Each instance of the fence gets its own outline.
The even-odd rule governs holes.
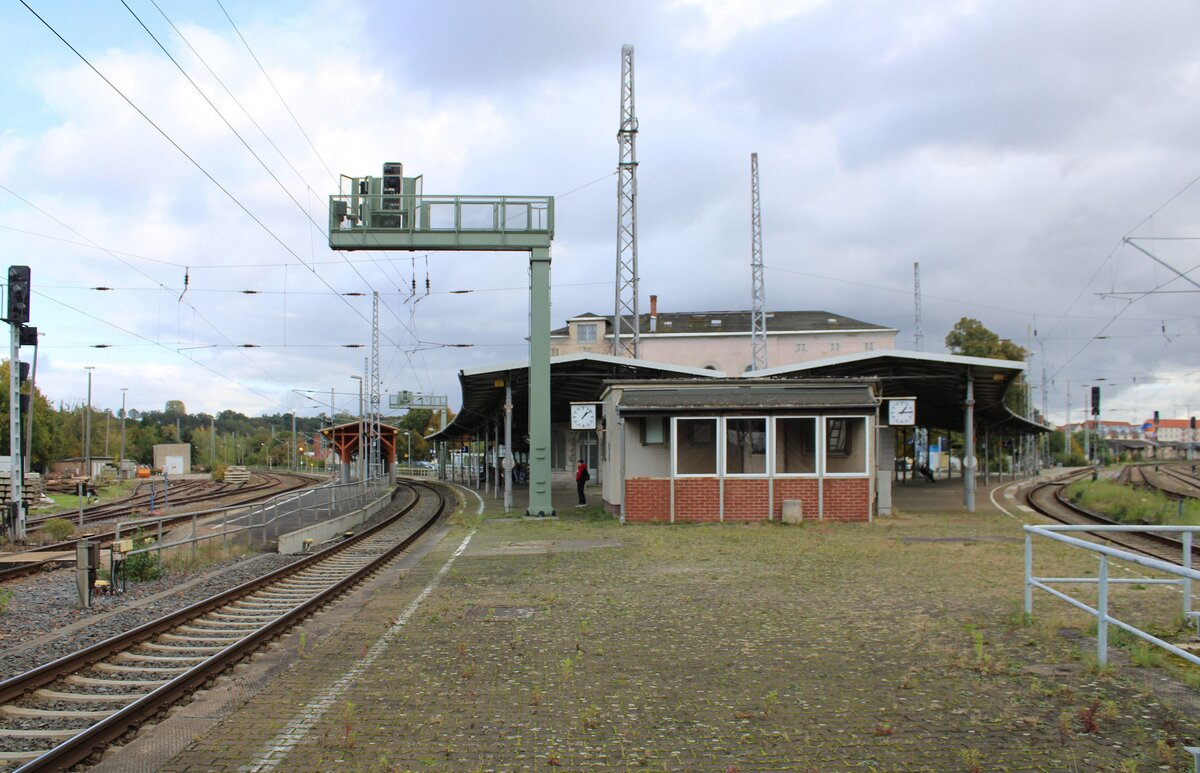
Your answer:
[[[1108,626],[1113,625],[1137,638],[1155,645],[1196,665],[1200,665],[1200,657],[1114,617],[1109,614],[1109,586],[1123,584],[1156,585],[1179,585],[1182,591],[1182,614],[1184,618],[1200,624],[1200,613],[1192,609],[1192,582],[1200,579],[1200,572],[1193,568],[1191,561],[1193,537],[1200,530],[1199,526],[1141,526],[1025,525],[1025,562],[1024,613],[1031,616],[1033,611],[1033,589],[1040,589],[1097,618],[1097,659],[1100,665],[1107,663]],[[1033,536],[1040,536],[1097,554],[1099,561],[1098,577],[1036,577],[1033,572]],[[1181,562],[1176,564],[1070,536],[1068,532],[1086,532],[1097,534],[1112,532],[1137,532],[1176,533],[1180,535],[1182,546]],[[1169,576],[1169,578],[1114,578],[1109,576],[1109,559],[1128,562]],[[1097,599],[1095,608],[1053,587],[1050,584],[1084,584],[1097,586]]]
[[[283,493],[262,502],[191,512],[190,530],[179,524],[180,514],[159,516],[118,522],[115,527],[114,547],[121,541],[122,536],[144,538],[153,535],[155,543],[125,552],[125,557],[155,551],[161,559],[162,550],[190,545],[194,557],[200,542],[220,540],[224,548],[231,542],[241,543],[252,550],[276,543],[283,528],[290,532],[314,523],[365,508],[388,495],[390,488],[386,477],[378,477],[367,481],[344,484],[326,484],[321,487]],[[181,531],[185,534],[168,542],[164,538]],[[114,569],[115,555],[110,553],[110,571]],[[201,534],[201,527],[208,530]]]

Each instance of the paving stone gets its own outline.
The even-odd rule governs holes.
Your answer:
[[[233,760],[248,770],[298,717],[314,714],[313,702],[354,668],[362,669],[306,728],[289,736],[296,742],[278,770],[501,771],[924,771],[1191,770],[1180,745],[1198,741],[1194,719],[1147,693],[1134,672],[1087,669],[1080,646],[1088,637],[1060,638],[1059,629],[1087,630],[1087,620],[1048,596],[1038,596],[1036,624],[1022,625],[1020,610],[1023,545],[999,538],[1020,536],[1019,523],[1001,514],[902,515],[863,525],[618,526],[615,522],[566,517],[553,521],[481,520],[457,527],[416,567],[379,588],[354,618],[294,662],[284,674],[161,768],[168,771],[215,770]],[[1133,618],[1168,622],[1179,597],[1154,586],[1114,591],[1114,610]],[[374,660],[370,650],[433,580],[472,527],[471,543]],[[1095,561],[1049,547],[1038,556],[1077,573],[1094,569]],[[1086,732],[1084,716],[1093,706],[1094,732]],[[506,551],[511,545],[538,545],[537,551]]]

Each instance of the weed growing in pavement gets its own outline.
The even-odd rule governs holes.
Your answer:
[[[1070,711],[1065,711],[1059,714],[1058,723],[1058,732],[1061,745],[1066,746],[1068,742],[1074,735],[1072,727],[1072,721],[1073,717]]]
[[[343,706],[341,713],[341,717],[343,729],[343,743],[348,748],[353,748],[354,744],[353,729],[354,731],[355,705],[353,702],[346,702]]]
[[[973,748],[959,749],[959,757],[964,769],[968,773],[982,773],[983,769],[983,756],[980,750]]]
[[[1118,773],[1139,773],[1139,767],[1137,762],[1126,760],[1121,762],[1118,768]]]
[[[1078,713],[1080,724],[1080,731],[1085,734],[1091,734],[1099,731],[1099,726],[1097,718],[1101,705],[1101,701],[1098,697],[1089,705],[1081,708]]]
[[[875,725],[873,732],[874,736],[890,736],[894,734],[894,727],[889,723],[885,722]]]
[[[1100,717],[1107,720],[1116,720],[1119,716],[1119,710],[1117,704],[1114,700],[1103,700],[1101,704],[1099,712]]]
[[[771,710],[779,704],[778,692],[772,689],[763,699],[762,713],[764,717],[769,716]]]
[[[1139,642],[1131,647],[1129,652],[1131,662],[1135,667],[1154,668],[1162,667],[1165,663],[1166,659],[1162,651],[1156,647]]]
[[[576,661],[569,657],[559,661],[559,672],[564,681],[570,681],[574,674],[575,662]]]
[[[14,592],[6,588],[0,588],[0,614],[3,614],[14,596]]]
[[[579,719],[581,727],[585,730],[595,729],[600,725],[600,715],[601,711],[598,706],[592,705],[580,711]]]
[[[299,655],[302,658],[306,656],[306,631],[301,630],[299,634],[299,641],[298,645]]]

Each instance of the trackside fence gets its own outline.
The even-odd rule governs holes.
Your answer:
[[[181,514],[167,515],[118,522],[115,527],[114,548],[124,539],[153,539],[152,543],[123,553],[124,558],[143,553],[158,552],[160,559],[162,550],[190,546],[194,557],[200,543],[219,540],[225,546],[232,542],[244,544],[251,549],[261,549],[277,542],[281,532],[290,532],[321,521],[327,520],[375,505],[379,500],[389,498],[391,488],[386,475],[365,481],[342,484],[331,483],[315,488],[287,492],[261,502],[199,511],[190,514],[190,526],[179,523]],[[110,558],[110,569],[115,570],[116,553],[115,549]]]
[[[1200,572],[1192,567],[1192,543],[1200,526],[1145,526],[1025,525],[1025,562],[1024,611],[1027,616],[1033,614],[1033,590],[1039,589],[1095,617],[1097,621],[1097,660],[1102,666],[1107,662],[1108,626],[1112,625],[1137,638],[1155,645],[1193,664],[1200,665],[1200,657],[1108,614],[1110,586],[1122,584],[1158,585],[1178,585],[1182,592],[1182,616],[1193,622],[1200,620],[1200,613],[1193,609],[1193,582],[1200,579]],[[1033,571],[1034,537],[1048,539],[1096,554],[1099,561],[1098,575],[1094,577],[1058,577],[1036,576]],[[1141,532],[1170,533],[1179,535],[1182,544],[1181,559],[1178,564],[1153,558],[1075,537],[1071,532],[1086,532],[1100,535],[1110,532]],[[1144,578],[1114,578],[1109,575],[1109,562],[1113,559],[1140,566],[1160,576]],[[1054,585],[1097,585],[1096,603],[1094,607],[1070,595]]]

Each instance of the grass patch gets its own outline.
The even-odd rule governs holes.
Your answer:
[[[1122,523],[1139,524],[1200,524],[1200,500],[1190,500],[1184,503],[1182,521],[1179,514],[1179,503],[1156,491],[1145,489],[1137,489],[1108,480],[1074,482],[1065,490],[1072,502],[1090,511],[1106,516]]]
[[[246,543],[232,541],[224,545],[215,540],[209,540],[204,543],[197,544],[194,553],[190,546],[174,548],[164,554],[162,561],[162,568],[172,574],[184,574],[231,559],[244,557],[253,552]]]

